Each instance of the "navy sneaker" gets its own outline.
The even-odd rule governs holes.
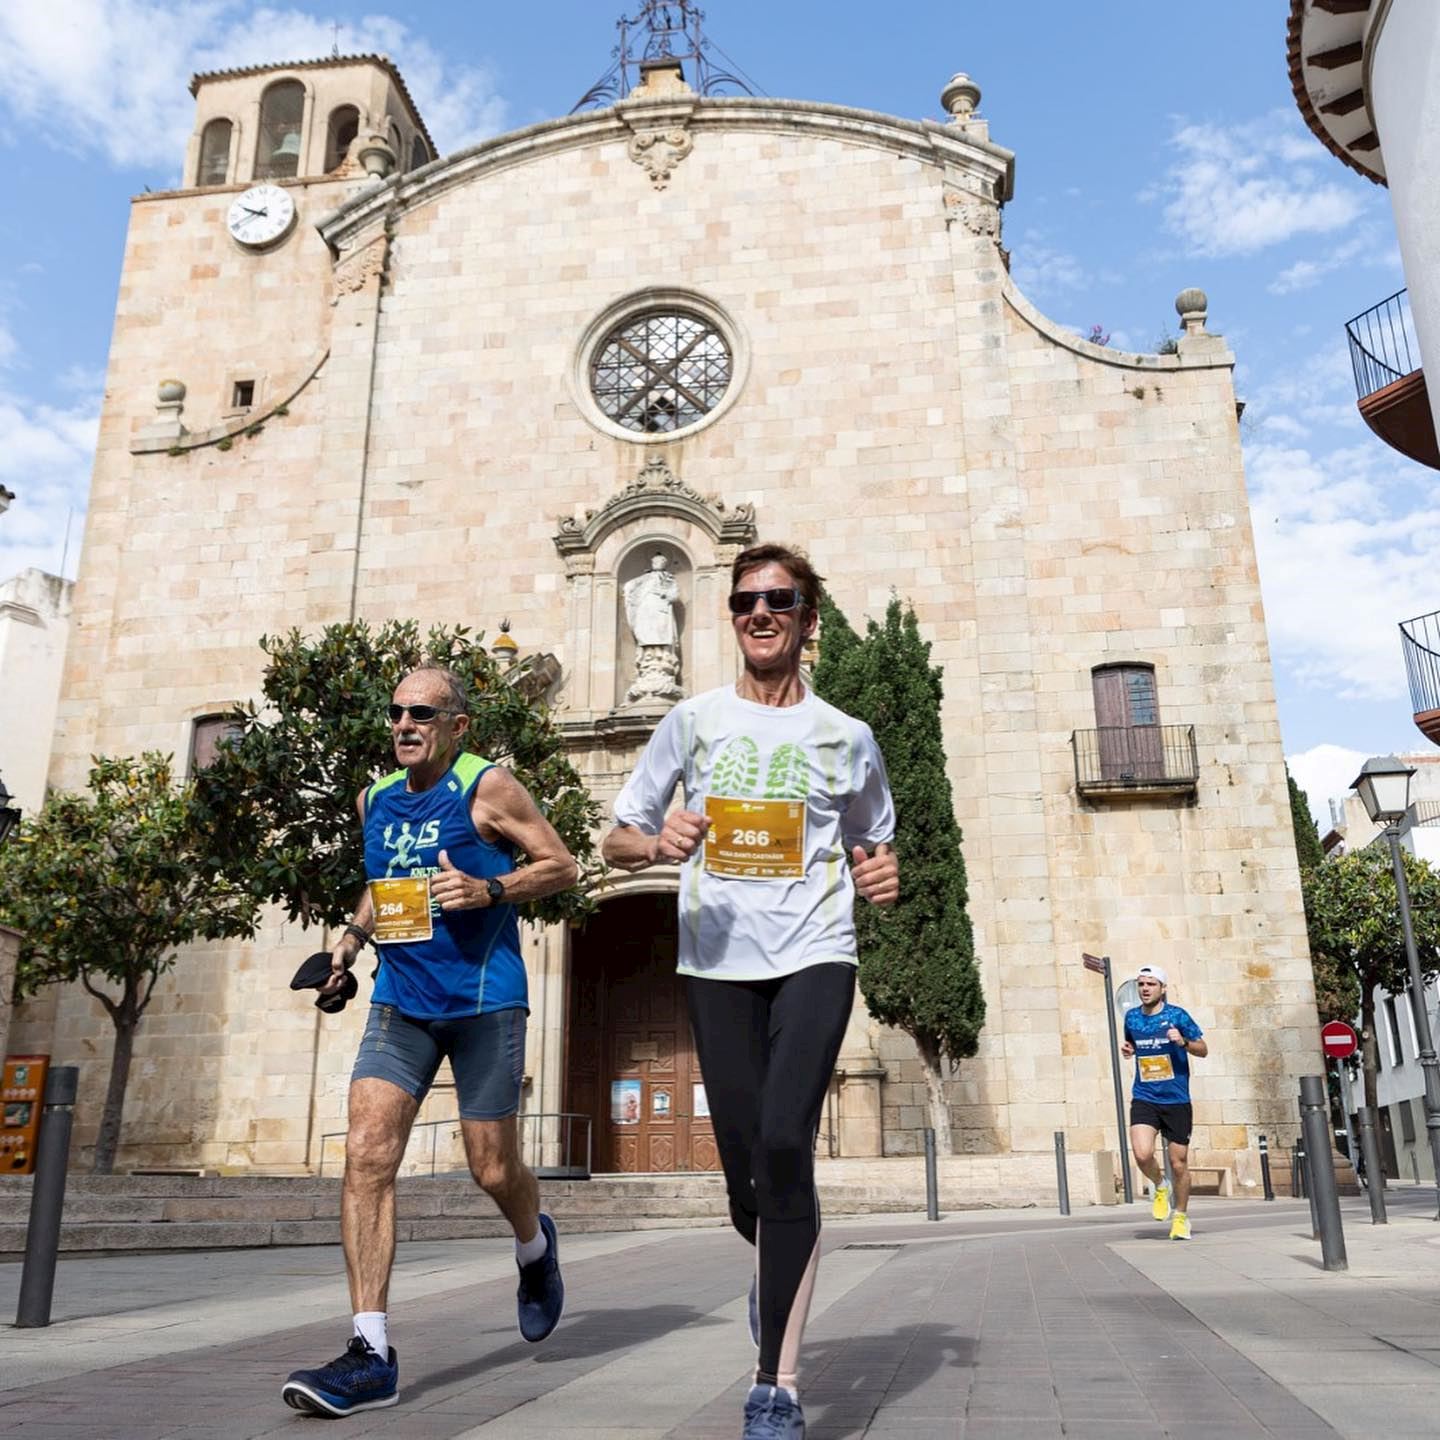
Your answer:
[[[282,1399],[292,1408],[311,1415],[338,1417],[369,1409],[393,1406],[398,1400],[398,1362],[396,1352],[391,1346],[384,1361],[361,1336],[354,1336],[348,1343],[345,1353],[324,1367],[293,1372],[282,1389]]]
[[[758,1309],[758,1274],[752,1278],[748,1296],[748,1321],[750,1338],[754,1347],[758,1350],[760,1346],[760,1321]]]
[[[806,1431],[803,1412],[798,1402],[792,1399],[786,1390],[766,1384],[757,1384],[751,1387],[745,1407],[742,1440],[804,1440]]]
[[[520,1281],[517,1291],[517,1308],[519,1329],[523,1338],[532,1343],[543,1341],[552,1333],[562,1316],[564,1305],[564,1287],[558,1261],[558,1240],[554,1221],[543,1212],[539,1216],[539,1224],[549,1243],[544,1257],[530,1264],[519,1266]]]

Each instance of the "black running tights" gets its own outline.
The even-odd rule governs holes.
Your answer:
[[[687,978],[690,1014],[735,1229],[757,1249],[760,1338],[759,1377],[795,1387],[798,1355],[818,1264],[820,1216],[814,1181],[813,1151],[822,1108],[853,1004],[856,967],[842,963],[821,963],[786,976],[760,981]]]

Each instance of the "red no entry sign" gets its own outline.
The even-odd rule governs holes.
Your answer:
[[[1322,1027],[1321,1035],[1323,1052],[1327,1058],[1344,1059],[1353,1054],[1358,1047],[1358,1038],[1354,1028],[1342,1021],[1331,1021]]]

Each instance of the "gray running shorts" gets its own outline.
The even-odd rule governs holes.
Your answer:
[[[454,1075],[459,1112],[462,1119],[499,1120],[518,1112],[525,1057],[527,1011],[520,1007],[453,1019],[423,1020],[406,1017],[390,1005],[373,1004],[352,1073],[351,1081],[375,1077],[398,1086],[420,1103],[427,1094],[443,1058],[448,1058]]]

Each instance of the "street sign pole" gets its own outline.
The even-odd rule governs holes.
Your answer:
[[[1111,965],[1109,956],[1098,957],[1085,954],[1082,959],[1087,968],[1102,974],[1105,986],[1106,1008],[1109,1032],[1119,1148],[1122,1170],[1124,1199],[1127,1204],[1133,1203],[1134,1195],[1123,1093],[1123,1083],[1118,1042]]]
[[[1352,1098],[1346,1061],[1354,1054],[1358,1047],[1358,1036],[1352,1027],[1341,1021],[1330,1021],[1321,1028],[1321,1049],[1327,1060],[1333,1059],[1337,1063],[1347,1145],[1352,1166],[1356,1165],[1359,1155],[1355,1130],[1351,1120]]]
[[[1352,1096],[1347,1061],[1339,1058],[1336,1062],[1339,1073],[1345,1129],[1347,1138],[1347,1145],[1352,1166],[1354,1167],[1359,1156],[1357,1148],[1357,1138],[1352,1121]]]

